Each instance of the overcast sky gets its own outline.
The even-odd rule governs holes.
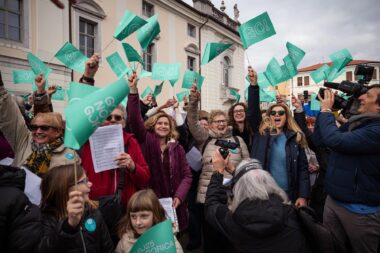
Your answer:
[[[280,64],[287,53],[285,43],[289,41],[305,51],[306,55],[298,67],[306,67],[317,63],[330,61],[328,57],[331,53],[347,47],[355,60],[375,60],[380,61],[380,0],[362,0],[358,1],[350,0],[232,0],[225,0],[226,13],[233,18],[233,6],[236,2],[240,11],[239,21],[243,23],[267,11],[276,31],[276,35],[250,46],[247,50],[250,62],[258,71],[263,71],[272,57],[276,57]],[[212,0],[213,4],[219,9],[221,0]],[[191,5],[193,0],[183,0]]]

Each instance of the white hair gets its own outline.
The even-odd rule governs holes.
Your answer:
[[[233,192],[234,196],[231,205],[231,209],[233,213],[239,205],[246,199],[255,200],[255,199],[264,200],[268,200],[270,195],[274,194],[278,196],[282,199],[284,204],[288,204],[290,203],[287,195],[284,190],[281,189],[270,174],[267,171],[263,170],[259,161],[255,159],[244,159],[237,167],[235,172],[235,176],[239,174],[239,172],[246,169],[250,167],[256,168],[245,173],[236,183],[233,188]]]

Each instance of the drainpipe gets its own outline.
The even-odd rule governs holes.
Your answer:
[[[69,17],[68,15],[69,29],[69,42],[72,43],[72,5],[71,1],[69,1],[68,8],[68,13]],[[72,69],[71,71],[71,81],[75,80],[74,79],[74,73]]]
[[[201,30],[206,24],[209,20],[209,15],[207,15],[207,18],[205,22],[200,26],[198,31],[199,37],[199,47],[200,51],[199,60],[199,73],[201,76],[201,59],[202,53],[201,49],[202,51],[201,36]],[[200,99],[200,109],[199,107],[200,111],[202,107],[202,99]]]

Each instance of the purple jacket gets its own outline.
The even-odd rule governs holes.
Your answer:
[[[1,160],[7,157],[12,158],[14,158],[14,154],[12,148],[0,130],[0,160]]]
[[[192,182],[192,175],[188,164],[186,158],[184,149],[177,141],[168,143],[168,146],[161,157],[160,141],[158,135],[156,133],[145,130],[144,123],[140,111],[139,94],[130,94],[128,97],[128,104],[127,108],[128,112],[128,120],[130,128],[141,145],[142,151],[151,173],[149,185],[152,188],[159,198],[170,197],[172,198],[177,197],[181,200],[181,204],[177,209],[177,213],[180,232],[188,226],[187,204],[186,197]]]

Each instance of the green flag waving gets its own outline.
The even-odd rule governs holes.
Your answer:
[[[239,103],[241,95],[234,89],[229,89],[231,95],[235,97],[236,101],[236,103]]]
[[[147,71],[143,69],[140,73],[138,77],[138,81],[139,80],[143,78],[152,76],[152,72]]]
[[[124,50],[125,53],[129,62],[138,62],[144,65],[144,63],[141,57],[138,53],[130,44],[126,43],[122,43]]]
[[[264,13],[256,17],[241,25],[238,29],[244,48],[246,49],[251,45],[263,40],[275,34],[276,34],[275,30],[267,12],[264,12]]]
[[[113,37],[121,41],[140,28],[147,23],[146,21],[133,13],[127,10],[124,14],[121,21],[119,23],[113,35]]]
[[[133,246],[130,253],[153,252],[168,253],[176,253],[176,249],[174,237],[172,229],[172,225],[170,220],[166,220],[157,224],[142,234]]]
[[[281,66],[279,64],[275,58],[272,58],[267,67],[265,74],[268,80],[271,82],[272,86],[274,86],[290,78],[285,65]]]
[[[12,70],[12,76],[14,85],[15,84],[30,83],[34,83],[35,75],[32,70]]]
[[[289,55],[292,61],[294,66],[297,67],[298,65],[301,61],[305,55],[305,53],[304,51],[293,44],[289,42],[287,42],[286,45],[288,51],[288,55]]]
[[[163,80],[160,84],[155,86],[154,90],[153,95],[156,97],[161,93],[164,82]]]
[[[106,59],[111,68],[118,78],[122,78],[123,77],[127,74],[129,76],[132,72],[132,70],[128,68],[122,59],[118,52],[114,52],[113,54],[109,55]]]
[[[274,90],[268,90],[260,88],[260,102],[272,102],[276,101],[276,91]]]
[[[143,99],[150,94],[152,95],[153,93],[153,91],[148,85],[141,94],[141,99]]]
[[[212,60],[217,56],[230,47],[231,47],[232,44],[218,43],[207,43],[205,49],[204,53],[202,57],[201,65],[205,65],[206,64]]]
[[[289,75],[289,77],[295,77],[293,76],[297,75],[298,71],[296,66],[293,61],[290,55],[289,54],[283,58],[284,65],[286,68],[286,70]]]
[[[325,71],[329,70],[330,67],[326,64],[324,64],[319,68],[310,73],[310,76],[317,85],[320,81],[328,79],[327,78],[326,73]]]
[[[271,86],[271,84],[269,80],[267,78],[265,74],[266,73],[259,73],[257,79],[258,84],[261,88],[265,88]],[[248,80],[250,83],[249,77]]]
[[[190,92],[189,90],[185,90],[185,91],[180,92],[176,94],[176,97],[178,102],[182,102],[183,101],[185,96],[186,96],[188,97],[190,93]]]
[[[154,63],[153,65],[152,78],[154,80],[162,80],[160,81],[169,80],[170,84],[173,88],[175,84],[178,80],[180,76],[180,63],[172,64],[168,64]]]
[[[69,88],[67,91],[68,101],[69,105],[71,105],[76,102],[81,100],[92,93],[100,89],[100,88],[93,86],[76,82],[70,82],[69,84]]]
[[[204,79],[204,77],[197,73],[197,72],[186,69],[186,71],[185,71],[182,83],[182,88],[190,89],[191,88],[194,81],[195,79],[197,84],[198,90],[202,90],[201,89]]]
[[[47,79],[52,70],[48,67],[37,57],[33,54],[32,53],[28,53],[27,56],[28,61],[31,66],[32,70],[36,76],[42,73],[45,79]]]
[[[349,62],[353,60],[353,58],[349,51],[347,49],[343,49],[336,52],[335,52],[329,56],[333,63],[332,69],[333,68],[337,69],[336,70],[336,72],[340,72]]]
[[[154,39],[160,32],[160,27],[157,19],[158,15],[156,14],[148,19],[146,24],[140,28],[137,32],[137,37],[140,44],[143,49],[145,51]]]
[[[85,70],[85,64],[88,59],[84,54],[70,43],[66,42],[63,46],[55,55],[55,57],[59,60],[67,67],[74,70],[75,71],[83,74]]]
[[[122,78],[107,86],[87,96],[83,99],[70,105],[64,109],[66,120],[67,128],[70,129],[70,133],[77,141],[80,146],[83,145],[97,128],[121,101],[126,97],[129,92],[129,88],[126,80]],[[69,147],[69,142],[64,144]]]

